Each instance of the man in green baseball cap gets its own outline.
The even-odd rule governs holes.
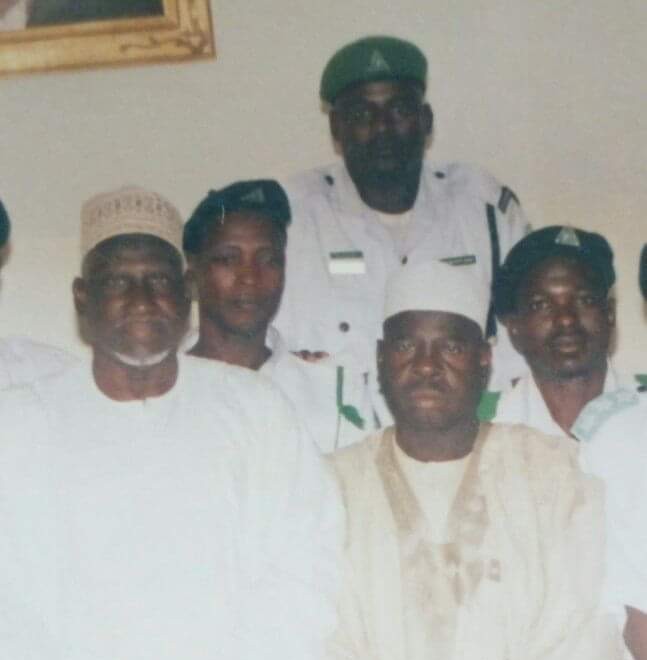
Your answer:
[[[474,265],[483,281],[489,283],[511,246],[526,233],[528,225],[515,194],[478,167],[457,162],[431,163],[425,157],[433,131],[433,112],[425,97],[427,85],[427,60],[421,50],[411,42],[391,36],[369,36],[348,44],[336,52],[325,66],[320,84],[320,96],[329,117],[331,135],[342,162],[303,173],[284,183],[294,215],[289,232],[285,294],[275,323],[293,350],[323,351],[369,375],[374,375],[374,350],[381,328],[385,280],[404,265],[438,258],[458,267]],[[494,382],[503,384],[528,370],[503,336],[495,350]],[[491,314],[487,334],[496,334],[496,322]]]

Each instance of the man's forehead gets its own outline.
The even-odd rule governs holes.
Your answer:
[[[361,82],[350,86],[340,94],[335,103],[335,107],[339,107],[362,100],[378,102],[391,100],[391,98],[403,96],[422,99],[424,95],[424,91],[421,85],[416,81],[404,79],[398,80],[386,80],[366,82]]]
[[[147,264],[154,263],[159,266],[173,268],[181,268],[181,256],[174,247],[165,241],[154,236],[134,234],[114,237],[101,242],[88,253],[84,262],[84,270],[94,271],[98,269],[104,269],[127,264]]]
[[[544,288],[557,281],[563,284],[572,284],[580,286],[586,286],[597,289],[604,288],[600,277],[589,263],[576,257],[555,255],[547,258],[534,265],[526,274],[520,284],[519,291],[521,295],[527,294],[532,289]]]
[[[458,314],[443,311],[415,310],[401,312],[387,319],[384,324],[384,333],[386,338],[405,335],[432,336],[480,336],[480,329],[474,321]]]

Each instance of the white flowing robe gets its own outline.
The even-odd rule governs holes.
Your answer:
[[[622,646],[616,621],[599,611],[604,549],[602,495],[599,481],[578,471],[574,446],[521,426],[484,425],[449,514],[449,532],[455,543],[444,547],[432,541],[425,528],[434,523],[424,519],[414,483],[409,482],[400,467],[392,429],[336,454],[332,459],[341,482],[348,516],[346,587],[340,606],[341,628],[331,642],[330,658],[367,660],[611,660],[622,657]]]
[[[296,660],[321,657],[324,639],[334,626],[334,590],[342,523],[335,488],[310,440],[303,437],[287,402],[266,379],[250,371],[215,362],[183,356],[176,385],[164,395],[142,401],[114,402],[97,389],[88,363],[29,388],[15,389],[0,395],[0,658],[11,660],[254,660],[265,658]]]

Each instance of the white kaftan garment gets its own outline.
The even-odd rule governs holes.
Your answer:
[[[291,204],[293,220],[288,230],[286,277],[285,291],[275,323],[291,349],[325,350],[344,365],[361,373],[375,373],[375,344],[381,334],[384,306],[384,291],[387,278],[404,264],[433,259],[445,259],[459,267],[473,263],[482,281],[492,282],[492,256],[490,228],[497,233],[501,263],[514,244],[528,232],[528,224],[514,194],[481,169],[462,163],[425,163],[416,200],[402,241],[395,241],[391,230],[381,221],[378,213],[362,202],[344,164],[340,163],[304,173],[284,183]],[[506,333],[499,328],[491,389],[502,389],[515,377],[527,372],[525,362],[512,348]]]
[[[424,466],[412,473],[403,461],[391,428],[331,457],[342,486],[348,519],[346,588],[340,606],[340,629],[332,640],[328,657],[342,660],[615,660],[623,657],[620,631],[613,617],[600,611],[600,596],[603,574],[603,524],[601,483],[579,471],[573,446],[522,426],[482,425],[473,450],[464,462],[440,468],[447,487],[444,516],[422,501],[433,486],[425,475]]]
[[[61,372],[67,367],[76,362],[76,358],[60,349],[55,347],[35,342],[29,339],[21,337],[9,337],[0,340],[0,391],[18,385],[24,385],[44,377]]]
[[[18,388],[0,395],[0,614],[0,656],[12,660],[256,660],[260,658],[301,660],[320,657],[323,638],[334,624],[334,593],[340,515],[334,484],[309,440],[304,441],[288,403],[272,385],[249,370],[182,356],[177,383],[167,394],[141,401],[116,402],[97,389],[89,364],[82,364],[31,388]]]

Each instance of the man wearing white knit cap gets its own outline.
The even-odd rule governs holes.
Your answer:
[[[622,647],[616,623],[600,614],[598,600],[601,577],[603,521],[598,481],[583,476],[569,447],[528,428],[478,424],[476,410],[490,364],[490,349],[483,336],[487,313],[480,279],[468,269],[432,262],[405,267],[388,282],[382,339],[378,348],[378,365],[382,388],[396,425],[332,456],[344,496],[348,520],[345,592],[340,603],[340,627],[331,644],[331,657],[379,660],[584,660],[621,658]]]
[[[92,364],[82,364],[32,387],[0,396],[3,429],[0,444],[0,646],[3,658],[61,660],[200,660],[272,657],[316,659],[334,622],[333,595],[338,517],[334,487],[313,450],[294,421],[291,408],[273,386],[250,371],[176,354],[189,310],[181,253],[182,222],[178,211],[160,195],[137,188],[125,188],[90,199],[82,209],[82,275],[74,281],[74,298],[83,331],[93,350]]]

